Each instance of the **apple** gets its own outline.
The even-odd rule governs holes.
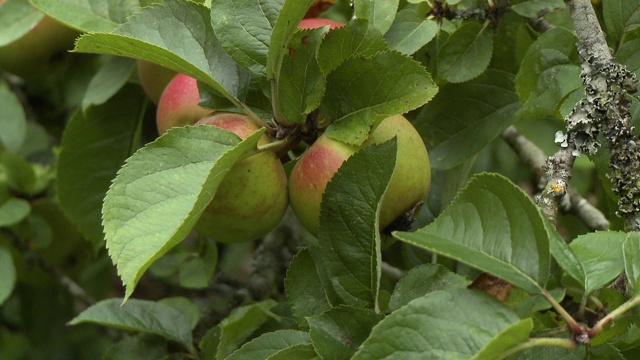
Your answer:
[[[169,83],[162,93],[159,100],[156,115],[156,123],[159,135],[163,135],[170,127],[192,125],[202,118],[212,113],[214,110],[199,106],[200,97],[196,79],[184,74],[177,74]]]
[[[274,228],[281,220],[288,206],[287,178],[282,163],[273,151],[265,151],[242,160],[235,164],[225,176],[219,186],[214,197],[202,215],[196,227],[197,230],[215,240],[224,243],[236,243],[254,240],[261,238]],[[196,126],[205,125],[216,126],[231,131],[244,140],[260,128],[246,116],[234,113],[215,113],[196,122]],[[264,134],[259,143],[260,145],[269,144],[270,138]]]
[[[345,25],[337,21],[327,19],[317,18],[308,18],[303,20],[299,23],[298,27],[302,29],[312,29],[317,28],[328,25],[332,29]]]
[[[158,104],[161,95],[164,90],[170,81],[176,76],[177,72],[154,63],[142,60],[137,61],[139,79],[142,87],[145,93],[154,104]]]
[[[395,170],[383,200],[380,211],[380,228],[384,228],[405,212],[410,210],[427,196],[431,178],[429,160],[426,148],[419,134],[410,122],[400,114],[382,120],[364,144],[357,146],[344,143],[330,138],[324,133],[305,151],[292,170],[289,179],[289,198],[293,210],[303,226],[312,234],[317,236],[319,224],[321,200],[327,184],[345,160],[358,151],[372,144],[380,144],[397,136],[397,157]]]
[[[60,23],[45,15],[34,27],[21,37],[10,43],[0,47],[0,69],[17,75],[28,81],[38,81],[61,65],[68,56],[68,50],[73,49],[75,39],[80,33]]]

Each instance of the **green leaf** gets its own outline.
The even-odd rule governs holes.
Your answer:
[[[482,349],[469,359],[476,360],[490,360],[503,358],[509,351],[517,346],[526,342],[529,340],[529,336],[534,326],[534,322],[531,318],[527,318],[512,324],[493,337]]]
[[[623,255],[625,272],[629,281],[630,287],[629,292],[637,296],[640,289],[640,235],[636,232],[630,232],[627,236],[623,244]]]
[[[616,59],[622,64],[626,66],[629,71],[634,72],[636,76],[640,76],[640,39],[636,39],[625,43],[620,47],[616,53]]]
[[[164,298],[158,301],[159,303],[170,307],[176,310],[182,314],[189,324],[191,330],[195,329],[200,319],[200,311],[198,306],[191,300],[185,297],[175,296],[177,297]]]
[[[282,61],[286,53],[288,53],[288,48],[293,35],[297,29],[299,23],[303,18],[306,12],[312,4],[314,0],[285,0],[279,13],[271,35],[267,57],[267,76],[268,80],[279,79]]]
[[[195,78],[222,96],[239,105],[239,101],[236,97],[245,87],[248,77],[229,55],[221,47],[213,32],[208,8],[193,2],[182,0],[166,0],[161,4],[148,7],[129,18],[128,22],[119,27],[112,33],[92,33],[80,37],[76,43],[76,51],[92,53],[101,53],[128,57],[149,61]]]
[[[506,302],[520,318],[525,318],[539,311],[548,309],[552,306],[547,299],[541,294],[533,295],[528,294],[524,291],[518,288],[514,288],[510,292]],[[559,288],[549,291],[549,294],[559,303],[564,299],[566,290],[563,288]]]
[[[493,40],[488,28],[474,21],[472,22],[467,22],[450,35],[446,42],[440,50],[437,62],[439,76],[448,81],[454,83],[466,82],[482,74],[487,68],[491,60],[493,45]]]
[[[413,268],[404,275],[396,285],[390,299],[389,308],[392,312],[407,304],[412,300],[416,298],[421,297],[433,291],[444,290],[467,287],[471,281],[446,269],[445,267],[438,264],[425,264]]]
[[[27,133],[27,124],[26,115],[20,101],[4,81],[0,81],[0,109],[3,109],[0,112],[0,148],[4,147],[10,151],[17,152],[25,141],[25,137]],[[10,4],[11,2],[6,3]]]
[[[149,270],[154,276],[165,278],[164,280],[173,284],[177,284],[183,288],[196,289],[204,289],[210,285],[211,278],[218,264],[218,248],[215,242],[204,237],[200,236],[196,241],[194,238],[179,244],[166,254],[161,257],[152,264]]]
[[[480,292],[464,289],[444,291],[436,291],[414,300],[405,306],[393,312],[378,324],[353,358],[354,360],[377,359],[444,359],[467,359],[492,342],[496,336],[502,336],[500,332],[521,321],[513,312],[494,298]],[[474,316],[468,315],[471,308]]]
[[[147,359],[160,359],[167,355],[167,345],[164,339],[155,335],[143,333],[128,337],[110,346],[104,354],[102,360],[114,360]]]
[[[360,345],[367,339],[373,327],[382,319],[382,315],[376,314],[373,310],[356,308],[345,306],[333,308],[323,314],[308,318],[310,328],[309,335],[318,354],[323,359],[331,359],[336,360],[345,359],[350,359],[357,350]]]
[[[4,176],[7,184],[13,189],[23,194],[32,194],[36,188],[38,179],[36,173],[32,164],[20,155],[10,151],[0,151],[0,173],[4,171]]]
[[[237,307],[232,311],[230,315],[219,323],[220,331],[219,340],[216,359],[224,359],[238,348],[242,344],[263,324],[270,319],[277,316],[269,311],[277,304],[274,300],[270,299],[258,303]]]
[[[44,15],[30,4],[28,0],[12,0],[0,2],[0,47],[4,46],[11,43],[20,38],[30,30],[42,19]],[[1,100],[4,96],[0,96]],[[2,105],[0,108],[4,108]]]
[[[217,351],[220,341],[221,334],[221,330],[219,324],[209,329],[206,333],[202,338],[199,344],[199,348],[201,349],[201,359],[207,359],[218,360]]]
[[[565,97],[581,87],[580,75],[582,71],[579,66],[572,64],[556,65],[542,72],[539,77],[533,92],[518,113],[519,117],[532,120],[555,115]]]
[[[289,52],[284,56],[278,90],[280,93],[281,111],[286,120],[297,123],[304,123],[308,114],[318,107],[324,93],[325,85],[325,79],[316,59],[317,50],[324,33],[323,29],[302,30],[295,33],[289,45]]]
[[[640,0],[608,0],[603,2],[603,7],[602,9],[604,21],[608,35],[612,37],[616,42],[620,40],[621,36],[625,33],[634,30],[640,26]]]
[[[66,127],[62,137],[62,149],[59,153],[57,191],[60,203],[65,212],[96,250],[104,246],[104,237],[101,214],[103,201],[109,187],[126,158],[130,156],[138,145],[140,135],[139,133],[146,105],[146,96],[137,87],[129,86],[121,91],[103,105],[89,108],[86,112],[78,111],[72,116]]]
[[[69,326],[84,323],[95,323],[128,331],[152,333],[180,343],[187,349],[193,349],[191,329],[183,314],[169,306],[151,301],[135,299],[131,299],[125,304],[121,298],[113,298],[98,302],[85,310],[69,322]]]
[[[239,64],[253,74],[259,77],[266,77],[267,54],[269,49],[269,40],[278,15],[282,7],[283,0],[269,0],[265,1],[247,0],[232,0],[228,1],[218,1],[211,8],[211,21],[212,27],[222,46],[229,55]]]
[[[268,360],[289,360],[293,359],[298,360],[315,360],[319,359],[319,357],[314,349],[313,344],[297,344],[299,345],[294,345],[279,351],[265,359]]]
[[[194,254],[189,254],[191,255],[189,260],[180,266],[179,271],[179,282],[180,286],[187,288],[202,289],[207,288],[215,271],[218,261],[218,248],[214,241],[206,241],[198,257],[192,258]]]
[[[31,210],[30,203],[26,200],[18,198],[12,197],[0,203],[0,227],[6,227],[11,226],[17,224],[26,218],[30,214]]]
[[[546,220],[529,197],[506,178],[497,174],[481,174],[472,178],[447,209],[431,224],[415,232],[393,232],[394,237],[414,245],[454,259],[501,278],[531,293],[540,293],[544,288],[549,275],[550,258],[549,249],[549,237],[553,236],[545,225]]]
[[[0,283],[0,306],[7,300],[12,293],[17,280],[16,273],[16,269],[15,269],[12,256],[9,250],[5,246],[0,245],[0,277],[2,280]],[[0,205],[0,215],[2,212],[2,205]]]
[[[399,0],[356,0],[353,2],[354,10],[354,14],[356,18],[363,18],[368,20],[381,34],[385,34],[392,24],[396,15],[399,4]]]
[[[568,349],[557,347],[552,347],[548,346],[544,347],[535,347],[520,353],[517,359],[520,360],[547,360],[551,359],[572,360],[623,360],[625,359],[613,345],[609,344],[603,344],[603,345],[587,347],[585,346],[578,347],[577,349]]]
[[[408,57],[396,52],[383,52],[370,57],[352,57],[343,62],[338,68],[328,75],[326,91],[320,109],[321,113],[327,118],[335,122],[327,129],[326,134],[330,137],[346,143],[360,145],[367,139],[372,126],[376,120],[381,120],[392,115],[401,114],[417,108],[426,103],[435,95],[438,89],[432,80],[430,75],[422,65]]]
[[[89,106],[96,105],[102,105],[123,88],[131,76],[136,66],[136,62],[128,58],[116,57],[111,57],[99,70],[91,80],[88,87],[82,102],[82,109],[86,112]]]
[[[549,240],[549,248],[553,257],[564,271],[573,279],[577,281],[580,284],[586,284],[586,271],[580,262],[567,243],[560,237],[551,237]],[[548,228],[552,228],[550,224]]]
[[[512,74],[495,70],[489,70],[477,78],[464,84],[447,84],[441,87],[440,91],[429,104],[423,107],[414,124],[422,136],[429,151],[429,156],[432,168],[439,169],[450,169],[473,157],[498,136],[510,125],[516,120],[515,114],[521,105],[515,92]]]
[[[535,119],[555,114],[565,96],[574,90],[581,86],[580,69],[576,62],[578,57],[576,46],[578,39],[571,31],[560,27],[556,27],[544,33],[531,45],[527,51],[515,80],[516,92],[524,104],[519,117]]]
[[[407,55],[411,55],[428,43],[435,37],[439,29],[437,21],[429,19],[425,19],[415,11],[410,9],[403,9],[397,13],[394,22],[384,37],[391,49],[395,50]]]
[[[121,24],[127,21],[127,18],[140,10],[140,0],[122,0],[114,1],[92,0],[67,0],[63,1],[55,0],[29,0],[32,4],[43,12],[65,24],[84,32],[95,31],[111,31]]]
[[[450,169],[473,157],[498,136],[510,125],[516,120],[515,113],[521,105],[513,87],[513,75],[505,72],[494,70],[489,70],[477,78],[464,84],[447,84],[441,87],[440,91],[429,104],[423,107],[414,124],[422,136],[429,152],[429,158],[433,169]],[[463,148],[459,144],[466,144]]]
[[[389,48],[383,36],[364,19],[357,19],[350,22],[344,26],[330,31],[322,42],[318,51],[318,61],[323,73],[328,74],[334,70],[347,59],[354,56],[371,57],[380,52],[389,50]]]
[[[537,18],[541,16],[541,14],[545,14],[549,12],[561,11],[566,8],[563,0],[527,0],[511,6],[511,10],[523,17],[528,18]]]
[[[43,125],[36,122],[26,122],[26,132],[25,139],[29,139],[29,141],[24,141],[17,152],[26,158],[30,158],[39,154],[44,154],[51,151],[52,139]]]
[[[224,176],[237,161],[254,150],[263,131],[258,131],[242,142],[234,133],[211,126],[198,127],[191,126],[171,129],[154,142],[147,145],[129,158],[118,174],[105,198],[103,208],[103,222],[107,247],[126,288],[125,299],[130,296],[143,273],[154,261],[183,239],[197,222],[199,216],[213,197],[218,186]]]
[[[573,240],[569,246],[572,251],[584,270],[585,274],[584,281],[580,284],[588,294],[600,288],[615,278],[624,271],[624,263],[622,245],[628,234],[621,232],[596,232],[579,236]]]
[[[359,307],[378,308],[378,299],[381,271],[380,235],[378,231],[378,214],[383,195],[391,178],[396,161],[397,141],[393,139],[383,144],[368,146],[347,159],[328,183],[321,204],[319,234],[319,245],[310,250],[319,254],[320,262],[315,264],[326,272],[336,292],[346,304]]]
[[[239,349],[232,353],[226,360],[262,360],[276,354],[281,351],[296,345],[305,344],[310,344],[309,334],[302,331],[285,329],[287,330],[278,330],[266,333],[245,344]]]
[[[314,261],[306,248],[299,251],[292,260],[289,265],[284,283],[286,296],[293,316],[302,327],[308,327],[305,317],[317,315],[331,308],[331,304],[328,300],[328,295],[322,286]]]

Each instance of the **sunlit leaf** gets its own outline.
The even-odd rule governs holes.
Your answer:
[[[303,344],[310,344],[309,334],[300,330],[278,330],[266,333],[245,344],[225,359],[230,360],[263,360],[293,346]]]
[[[410,58],[397,52],[390,51],[376,54],[372,57],[353,57],[346,60],[328,75],[327,81],[326,94],[322,101],[320,110],[324,117],[335,122],[326,131],[327,136],[340,141],[357,145],[361,144],[366,140],[374,122],[393,115],[404,113],[417,108],[431,100],[438,90],[427,71],[421,65]]]
[[[319,246],[312,247],[311,251],[317,253],[320,261],[316,263],[318,268],[327,273],[333,287],[345,304],[361,307],[377,308],[381,271],[380,235],[378,231],[378,214],[383,195],[391,178],[395,164],[397,142],[393,139],[381,145],[372,145],[351,156],[339,169],[327,185],[321,204],[319,235]]]
[[[92,0],[28,0],[43,12],[56,19],[72,27],[84,32],[95,31],[108,31],[112,30],[122,23],[126,22],[127,18],[140,10],[140,0],[124,0],[114,1]]]
[[[381,34],[385,34],[392,24],[396,15],[399,4],[399,0],[354,0],[353,4],[354,6],[354,11],[356,18],[363,18],[368,20]]]
[[[152,263],[184,238],[196,223],[200,215],[212,198],[223,177],[238,160],[255,149],[262,132],[256,132],[241,143],[234,133],[212,126],[172,128],[154,142],[147,145],[128,159],[125,165],[119,172],[104,200],[103,213],[103,224],[109,252],[126,287],[125,299],[129,297],[142,274]]]
[[[414,300],[405,306],[393,312],[373,328],[370,336],[362,345],[353,358],[354,360],[375,359],[432,359],[436,360],[459,359],[466,359],[471,357],[498,337],[505,336],[501,333],[521,320],[504,305],[486,294],[466,289],[445,291],[436,291]],[[473,316],[461,309],[473,309]]]
[[[506,178],[496,174],[480,174],[473,178],[443,213],[431,224],[415,232],[395,232],[394,236],[403,241],[462,262],[501,278],[531,293],[540,293],[545,286],[549,275],[550,258],[549,249],[549,238],[558,235],[550,232],[545,225],[546,220],[531,199]]]
[[[493,40],[491,35],[489,29],[476,22],[468,22],[451,34],[446,42],[440,50],[438,57],[438,72],[439,76],[452,83],[458,83],[468,81],[482,74],[487,68],[492,57]]]

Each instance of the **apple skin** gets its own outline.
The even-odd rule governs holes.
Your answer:
[[[142,60],[137,60],[138,74],[142,88],[147,96],[154,104],[158,104],[160,98],[162,93],[169,83],[177,74],[177,72],[154,63]]]
[[[289,179],[289,197],[292,209],[303,226],[316,237],[318,233],[321,200],[327,184],[344,161],[356,152],[372,144],[381,144],[397,135],[397,154],[396,167],[383,200],[380,211],[380,229],[384,228],[405,212],[411,209],[419,202],[425,199],[429,191],[431,177],[429,160],[426,148],[419,134],[410,122],[400,114],[382,120],[364,144],[356,146],[337,141],[323,134],[305,151],[292,170]]]
[[[345,25],[337,21],[327,19],[317,18],[308,18],[303,20],[299,23],[298,27],[302,29],[312,29],[317,28],[329,25],[331,30],[335,28]]]
[[[201,216],[196,229],[207,236],[217,241],[225,243],[236,243],[245,242],[261,238],[274,228],[281,220],[288,206],[287,177],[282,164],[274,152],[270,151],[265,151],[258,154],[251,156],[236,163],[223,179],[219,186],[213,199]],[[207,125],[216,126],[230,131],[244,139],[259,129],[247,116],[234,113],[217,113],[197,121],[195,125]],[[268,144],[270,140],[266,134],[259,141],[260,145]]]
[[[193,125],[200,119],[212,113],[214,110],[199,106],[200,97],[196,79],[184,74],[177,74],[169,83],[164,90],[159,100],[156,115],[156,123],[159,135],[163,135],[169,128],[180,126]]]
[[[30,31],[18,39],[0,48],[0,69],[17,75],[29,82],[39,81],[58,67],[68,58],[68,50],[73,49],[75,38],[81,33],[54,20],[48,16],[44,16]]]

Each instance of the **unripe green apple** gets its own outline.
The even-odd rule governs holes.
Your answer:
[[[158,104],[161,95],[168,84],[177,74],[177,72],[154,63],[142,60],[137,61],[139,79],[142,87],[145,93],[154,104]]]
[[[158,103],[156,118],[156,124],[160,136],[170,128],[180,126],[193,125],[200,119],[210,114],[213,110],[199,106],[200,97],[196,79],[183,74],[177,74],[169,83],[163,91]]]
[[[202,215],[196,227],[199,231],[217,241],[228,243],[245,242],[261,238],[274,228],[281,220],[288,206],[287,178],[282,164],[274,152],[270,151],[265,151],[242,160],[235,164],[222,180],[213,199]],[[200,120],[195,125],[207,125],[216,126],[231,131],[244,140],[260,128],[246,116],[234,113],[217,113]],[[269,144],[270,138],[264,134],[259,143],[260,145]]]
[[[330,26],[330,30],[335,28],[345,25],[337,21],[327,19],[317,18],[308,18],[303,20],[299,23],[298,27],[302,29],[311,29],[318,28],[324,26]]]
[[[47,16],[45,16],[28,32],[16,40],[0,48],[0,69],[17,75],[28,81],[36,81],[47,75],[57,67],[63,63],[68,54],[68,50],[73,49],[75,38],[79,35],[78,31],[71,29]]]
[[[300,158],[292,170],[289,180],[289,196],[291,205],[296,215],[304,227],[315,236],[318,232],[321,200],[327,184],[344,161],[356,152],[372,144],[380,144],[397,136],[397,155],[396,166],[383,200],[380,211],[380,227],[384,228],[405,212],[412,209],[415,205],[426,198],[429,190],[431,178],[429,160],[426,148],[419,134],[410,122],[400,114],[385,119],[376,127],[365,143],[360,146],[351,145],[330,138],[325,134],[319,137]]]

